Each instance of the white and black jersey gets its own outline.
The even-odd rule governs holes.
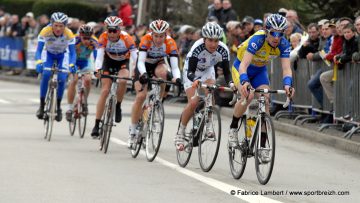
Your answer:
[[[187,74],[192,73],[197,73],[197,76],[201,72],[205,72],[209,69],[214,69],[214,67],[221,67],[223,70],[224,76],[227,83],[231,82],[231,76],[229,66],[230,56],[229,51],[227,47],[224,43],[220,41],[218,47],[214,53],[210,53],[205,47],[204,38],[201,38],[194,43],[187,55],[185,63],[184,68]]]

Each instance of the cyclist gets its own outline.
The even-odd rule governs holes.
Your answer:
[[[155,20],[149,24],[151,32],[142,37],[139,47],[139,53],[137,65],[135,69],[135,83],[136,97],[132,107],[130,134],[128,142],[129,148],[133,144],[136,133],[136,127],[142,113],[142,106],[147,94],[147,86],[148,78],[155,76],[167,80],[168,68],[164,60],[165,57],[169,57],[171,69],[173,76],[172,81],[181,84],[180,75],[180,71],[178,67],[178,51],[176,43],[171,37],[166,34],[170,24],[163,20]],[[161,95],[163,96],[164,91],[164,87],[162,87]]]
[[[45,102],[45,98],[47,91],[48,87],[48,83],[51,75],[51,71],[47,70],[43,71],[43,67],[51,68],[55,61],[57,61],[58,67],[59,69],[64,70],[66,69],[63,64],[65,53],[67,48],[69,48],[69,66],[70,72],[74,73],[76,70],[75,63],[76,59],[75,44],[75,37],[69,28],[65,28],[68,20],[68,16],[61,12],[56,12],[51,15],[51,23],[47,26],[43,28],[39,34],[38,39],[38,43],[35,57],[36,61],[36,71],[43,74],[40,84],[40,107],[36,114],[39,119],[43,118]],[[55,120],[60,121],[62,120],[61,102],[63,95],[65,87],[65,83],[67,79],[67,73],[63,72],[59,72],[58,75],[57,107],[57,115],[55,116]],[[43,62],[42,57],[42,53],[44,45],[46,50],[46,58]]]
[[[137,49],[135,43],[130,35],[124,31],[119,30],[122,24],[122,20],[118,17],[114,16],[110,16],[105,19],[106,31],[101,34],[99,38],[99,48],[97,52],[97,57],[95,62],[96,74],[98,76],[99,71],[102,70],[103,74],[107,75],[111,74],[112,75],[118,73],[118,77],[129,77],[129,60],[130,56],[135,62],[137,59]],[[102,86],[101,93],[97,104],[95,125],[92,131],[91,135],[94,139],[99,136],[99,126],[101,117],[105,107],[105,103],[111,87],[112,79],[106,78],[101,78]],[[119,123],[122,119],[121,103],[127,88],[125,80],[120,80],[117,91],[117,101],[115,111],[115,122]]]
[[[253,95],[248,95],[248,86],[261,89],[269,88],[269,82],[266,65],[272,56],[280,56],[283,72],[283,84],[287,94],[291,97],[293,96],[294,92],[290,93],[290,89],[292,86],[292,72],[290,66],[290,61],[289,57],[290,51],[290,43],[284,38],[284,32],[287,27],[287,23],[286,18],[278,14],[272,14],[267,17],[265,25],[266,30],[260,30],[253,35],[238,47],[237,56],[232,68],[232,77],[242,96],[242,99],[235,104],[234,113],[230,127],[229,136],[229,145],[234,147],[238,144],[237,135],[238,122],[253,99]],[[263,154],[262,159],[269,159],[268,152],[267,150],[262,150]],[[261,147],[265,147],[266,137],[266,132],[261,141]],[[247,102],[246,106],[241,105],[241,101],[245,98],[247,98]],[[268,104],[266,107],[266,112],[269,113]],[[267,95],[267,104],[269,99]]]
[[[91,85],[91,76],[90,72],[93,72],[93,68],[91,67],[90,60],[90,56],[93,51],[94,58],[96,58],[96,53],[97,53],[96,49],[98,46],[98,42],[97,38],[93,34],[93,28],[87,25],[82,25],[79,29],[79,35],[76,36],[75,44],[76,48],[76,52],[77,56],[76,65],[79,69],[81,73],[88,73],[84,75],[85,79],[84,84],[86,90],[85,93],[85,97],[87,98],[89,94]],[[73,110],[73,103],[75,95],[75,88],[78,78],[76,74],[73,79],[68,86],[68,90],[67,95],[69,107],[68,111],[66,113],[66,118],[69,122],[72,116]],[[83,109],[84,113],[87,114],[88,110],[87,106],[84,106]]]
[[[232,87],[233,85],[231,79],[229,64],[229,51],[227,47],[223,42],[219,41],[223,34],[223,30],[217,23],[209,22],[202,27],[202,38],[196,41],[187,55],[184,66],[183,78],[184,82],[184,87],[188,99],[188,103],[182,113],[180,126],[175,138],[175,144],[178,150],[183,150],[184,146],[184,139],[186,126],[188,122],[193,114],[198,103],[198,99],[191,99],[195,92],[195,88],[199,81],[212,86],[216,82],[215,73],[215,67],[219,67],[222,68],[226,82]],[[206,123],[206,131],[209,137],[214,135],[213,129],[210,127],[211,123]]]

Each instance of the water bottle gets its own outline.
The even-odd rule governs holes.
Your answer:
[[[254,118],[255,117],[249,117],[248,119],[247,117],[246,124],[246,136],[249,138],[253,137],[252,136],[252,130],[255,125],[256,121]]]

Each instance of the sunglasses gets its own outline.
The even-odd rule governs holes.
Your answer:
[[[108,29],[108,31],[107,29],[108,33],[117,33],[118,31],[118,29]]]
[[[284,33],[282,32],[271,31],[269,32],[271,36],[276,37],[283,37],[284,35]]]
[[[85,40],[90,40],[91,37],[89,37],[85,36],[87,37],[83,36],[82,39]]]

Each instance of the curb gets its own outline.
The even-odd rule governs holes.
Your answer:
[[[316,131],[290,124],[281,122],[273,119],[274,125],[275,125],[275,129],[284,133],[294,136],[302,138],[315,142],[329,146],[355,154],[360,155],[360,143],[331,135]],[[18,82],[23,83],[38,84],[41,82],[35,78],[31,78],[22,76],[12,76],[0,75],[0,80],[7,81]],[[222,116],[223,115],[232,118],[233,114],[233,108],[223,107],[219,109]],[[185,106],[185,104],[176,103],[176,106]],[[166,103],[169,105],[175,105],[175,103]],[[96,91],[94,92],[100,92],[100,90]]]
[[[306,139],[315,142],[329,146],[352,153],[360,155],[360,143],[349,140],[331,135],[320,132],[291,124],[281,122],[274,119],[273,118],[273,122],[276,130],[280,131],[289,135],[290,135]],[[221,114],[230,117],[234,116],[233,115],[233,110],[232,108],[228,108],[224,107],[226,108],[221,108]]]

